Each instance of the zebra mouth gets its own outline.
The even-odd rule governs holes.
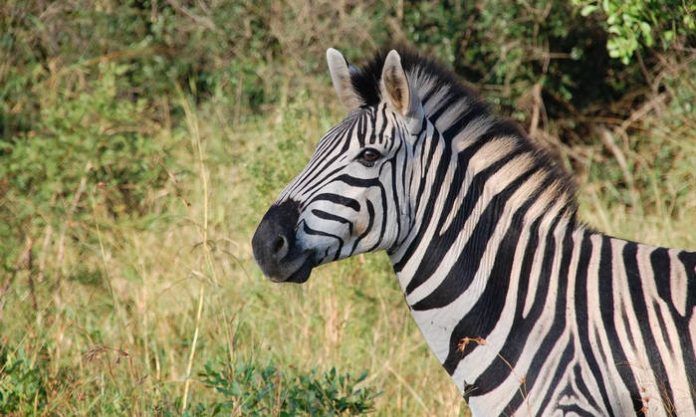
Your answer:
[[[315,264],[310,252],[306,252],[292,258],[288,256],[280,262],[272,270],[264,270],[264,273],[271,281],[281,283],[287,282],[296,283],[303,283],[307,281]]]
[[[306,256],[306,258],[297,270],[284,279],[280,280],[273,280],[276,282],[287,282],[296,283],[300,284],[306,282],[309,278],[312,270],[314,266],[314,263],[311,256]]]

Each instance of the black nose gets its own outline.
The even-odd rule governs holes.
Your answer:
[[[299,216],[299,204],[291,200],[288,200],[280,204],[272,206],[264,216],[259,225],[252,239],[252,243],[253,253],[256,260],[264,274],[270,277],[278,277],[282,275],[281,269],[283,265],[282,260],[285,258],[293,251],[295,239],[294,232]]]

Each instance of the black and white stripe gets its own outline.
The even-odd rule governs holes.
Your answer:
[[[467,399],[475,416],[519,415],[524,416],[570,415],[585,416],[696,416],[696,253],[655,247],[605,236],[577,222],[573,183],[553,159],[535,145],[512,123],[492,116],[476,96],[436,63],[407,51],[380,54],[361,69],[350,66],[336,50],[327,53],[333,82],[340,99],[351,111],[348,117],[325,135],[305,170],[288,185],[253,237],[255,255],[265,273],[277,280],[303,282],[314,266],[368,251],[387,249],[411,312],[432,350]],[[361,156],[367,147],[382,155],[372,165]],[[284,224],[273,211],[286,211],[293,224]],[[267,242],[286,242],[290,246],[273,251]]]

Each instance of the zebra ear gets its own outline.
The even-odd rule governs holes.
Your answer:
[[[406,75],[401,64],[401,59],[399,54],[394,49],[388,53],[383,66],[380,85],[383,98],[399,113],[404,116],[413,116],[417,112],[419,107],[415,100],[416,97],[412,95],[411,89]]]
[[[329,48],[326,53],[327,61],[333,85],[340,101],[349,111],[359,107],[364,103],[353,87],[348,63],[341,53],[333,48]]]

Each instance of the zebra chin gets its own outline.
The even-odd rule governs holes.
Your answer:
[[[307,281],[315,264],[312,251],[302,250],[296,242],[295,229],[299,216],[299,205],[290,199],[279,204],[273,205],[263,217],[252,239],[252,245],[253,253],[257,263],[262,271],[272,282],[285,282],[302,283]]]
[[[287,282],[300,284],[306,282],[309,278],[314,265],[311,256],[304,256],[290,261],[286,264],[279,265],[279,268],[275,269],[273,274],[269,274],[262,266],[262,270],[269,279],[274,282]]]

